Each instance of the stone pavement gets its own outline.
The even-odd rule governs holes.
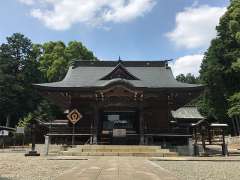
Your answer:
[[[97,157],[93,157],[87,160],[81,161],[78,166],[73,168],[56,178],[56,180],[114,180],[177,180],[177,177],[170,172],[164,169],[158,165],[150,161],[146,158],[142,157],[124,157],[118,156],[112,157],[114,156],[108,157],[101,156]]]

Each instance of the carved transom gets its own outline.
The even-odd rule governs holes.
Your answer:
[[[116,97],[127,97],[134,100],[141,100],[139,99],[143,98],[143,93],[139,91],[135,91],[121,85],[117,85],[112,87],[111,87],[107,89],[106,89],[96,92],[96,96],[97,100],[103,100],[107,98]]]

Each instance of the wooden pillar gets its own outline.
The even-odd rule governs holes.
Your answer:
[[[222,155],[227,156],[228,156],[228,150],[227,145],[225,141],[225,132],[223,127],[222,129],[222,138],[223,142],[222,147]]]
[[[211,127],[209,127],[208,130],[208,139],[210,146],[212,143],[212,134]]]
[[[93,144],[97,144],[98,138],[98,132],[99,118],[99,108],[97,103],[94,107],[94,125],[93,129],[94,129],[92,133],[93,133],[93,137],[92,140]]]
[[[205,138],[205,132],[203,132],[207,129],[202,129],[202,126],[201,128],[201,133],[202,143],[203,151],[204,155],[206,151]]]
[[[238,137],[240,134],[240,129],[239,122],[237,117],[235,117],[235,120],[237,132]]]
[[[26,152],[25,156],[40,156],[40,154],[35,150],[36,136],[36,128],[37,130],[36,125],[36,121],[34,120],[31,125],[31,131],[32,141],[32,145],[31,149],[27,154]]]
[[[9,113],[6,118],[6,127],[10,127],[11,115]]]
[[[194,127],[194,134],[195,138],[194,145],[194,156],[198,156],[199,155],[199,151],[197,143],[197,127]]]
[[[140,145],[143,145],[144,143],[144,119],[143,108],[142,103],[139,108],[139,124],[140,138]]]
[[[232,122],[232,125],[234,134],[232,135],[237,136],[238,134],[238,133],[235,123],[234,117],[231,118]]]
[[[235,116],[237,127],[237,131],[238,137],[240,134],[240,129],[239,120],[239,116]]]

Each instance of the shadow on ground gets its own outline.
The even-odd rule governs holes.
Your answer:
[[[10,178],[0,177],[0,180],[10,180]]]

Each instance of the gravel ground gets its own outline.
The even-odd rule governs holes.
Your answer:
[[[158,165],[174,174],[178,177],[183,180],[239,180],[240,178],[240,161],[217,161],[219,162],[213,161],[155,161]]]
[[[0,151],[0,180],[51,180],[65,173],[70,171],[81,164],[86,162],[79,160],[57,160],[56,157],[47,157],[43,156],[37,157],[25,157],[23,152],[13,152],[9,150]],[[168,171],[172,174],[178,177],[182,180],[240,180],[240,156],[232,156],[230,157],[221,157],[199,158],[195,159],[202,160],[208,160],[206,161],[151,161],[164,169]],[[43,153],[44,146],[40,145],[37,145],[38,152]],[[58,150],[60,147],[56,146],[51,148],[51,150]],[[234,161],[219,161],[220,160],[226,160],[229,158]],[[49,160],[49,158],[54,159],[56,160]],[[218,161],[212,161],[217,159]]]
[[[47,160],[47,158],[42,156],[40,157],[25,157],[23,153],[0,153],[0,180],[16,179],[19,180],[51,180],[65,172],[71,169],[77,165],[79,161],[71,160]]]

